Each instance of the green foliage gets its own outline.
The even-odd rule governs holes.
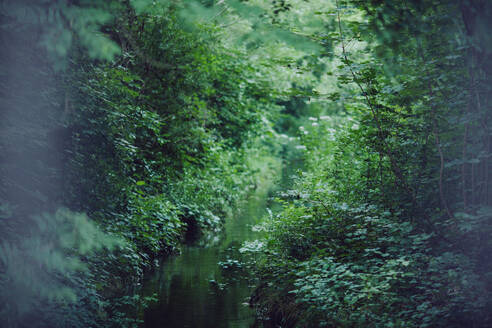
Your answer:
[[[486,254],[491,252],[490,235],[490,177],[486,171],[490,171],[490,95],[489,91],[490,73],[488,44],[477,25],[490,14],[490,6],[484,2],[459,2],[410,1],[404,5],[393,1],[338,1],[336,10],[325,14],[326,20],[334,20],[337,31],[338,63],[333,75],[337,75],[339,90],[330,94],[332,116],[314,117],[299,129],[307,165],[294,189],[282,193],[284,206],[282,212],[270,221],[266,247],[262,248],[263,258],[258,260],[259,286],[254,296],[259,310],[276,324],[288,327],[487,327],[491,322],[490,268]],[[335,114],[340,105],[348,116]]]
[[[270,156],[288,152],[282,143],[295,138],[277,133],[299,133],[297,152],[303,155],[306,166],[292,190],[281,191],[283,210],[266,224],[267,238],[240,248],[253,256],[260,282],[253,298],[261,315],[282,326],[329,327],[488,327],[491,323],[491,204],[491,58],[490,25],[492,8],[487,1],[298,1],[192,1],[181,3],[166,1],[3,1],[2,6],[0,85],[0,150],[4,156],[0,162],[0,310],[9,327],[23,327],[35,317],[38,326],[63,327],[136,326],[148,300],[134,296],[144,271],[158,257],[177,252],[181,243],[197,238],[202,230],[220,231],[227,212],[279,163]],[[227,259],[221,264],[224,269],[250,269],[251,265]]]
[[[64,1],[53,2],[47,1],[5,1],[2,5],[2,15],[5,19],[6,24],[1,27],[5,31],[12,31],[29,36],[30,46],[35,47],[39,46],[48,53],[56,68],[65,67],[67,55],[75,39],[86,48],[91,58],[107,60],[113,59],[121,51],[116,43],[100,32],[102,27],[111,23],[114,18],[111,12],[120,7],[119,1],[109,1],[103,2],[91,0],[87,0],[79,3]]]
[[[1,84],[2,121],[0,150],[8,156],[0,164],[1,234],[0,296],[2,300],[2,313],[9,327],[23,327],[36,318],[34,326],[67,327],[107,327],[136,326],[147,301],[135,297],[145,269],[149,269],[156,259],[178,251],[181,243],[200,235],[203,230],[220,231],[226,213],[253,188],[259,173],[249,157],[268,146],[257,137],[267,129],[268,117],[275,116],[279,109],[272,99],[278,93],[259,72],[260,68],[243,52],[225,47],[215,27],[202,25],[197,29],[188,29],[178,17],[177,7],[168,4],[145,1],[125,1],[40,2],[8,1],[2,9],[2,41],[5,45],[0,72],[7,82]],[[110,245],[106,233],[123,241],[117,249],[100,249]],[[42,216],[43,212],[53,213],[59,208],[66,208],[88,215],[59,213],[53,216]],[[31,278],[31,272],[43,272]]]
[[[9,236],[0,243],[0,264],[2,269],[0,273],[1,300],[2,306],[0,310],[3,316],[7,321],[7,326],[14,326],[20,322],[25,322],[27,317],[36,317],[41,316],[47,302],[56,303],[62,306],[75,303],[83,296],[79,294],[80,279],[86,275],[89,268],[85,259],[104,249],[113,249],[117,246],[123,246],[123,240],[115,236],[103,232],[83,214],[71,212],[65,209],[60,209],[54,215],[43,214],[22,222],[23,227],[21,235]],[[9,222],[2,222],[2,234],[8,228]],[[16,220],[14,217],[6,220]]]
[[[114,228],[128,239],[132,241],[140,251],[152,256],[157,256],[163,251],[169,253],[173,251],[180,240],[184,223],[180,219],[180,214],[176,207],[170,201],[165,199],[163,195],[159,195],[145,198],[137,196],[137,198],[128,200],[129,214],[114,217],[119,221]]]

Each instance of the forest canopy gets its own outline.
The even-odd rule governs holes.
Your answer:
[[[0,151],[0,317],[7,327],[136,327],[144,324],[142,314],[153,298],[138,296],[145,273],[151,271],[157,261],[178,253],[182,244],[220,233],[236,208],[262,184],[274,185],[287,161],[297,156],[304,164],[290,187],[278,186],[275,196],[280,209],[262,219],[263,239],[243,252],[251,255],[248,270],[256,286],[249,301],[263,327],[490,327],[492,323],[492,158],[491,100],[492,44],[492,4],[487,0],[241,0],[197,1],[152,0],[2,0],[0,7]]]

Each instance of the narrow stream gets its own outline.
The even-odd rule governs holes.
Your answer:
[[[164,261],[156,271],[144,284],[143,295],[157,294],[158,301],[152,304],[144,311],[144,328],[172,328],[176,327],[211,328],[248,328],[262,326],[255,322],[255,313],[248,305],[248,300],[254,287],[249,285],[244,272],[241,272],[241,258],[239,249],[244,241],[259,239],[259,233],[252,230],[252,226],[258,223],[266,214],[269,203],[269,192],[272,188],[263,188],[263,190],[257,190],[232,217],[226,220],[224,232],[197,245],[183,246],[181,253]],[[282,171],[282,177],[278,185],[284,185],[296,165],[288,164]]]

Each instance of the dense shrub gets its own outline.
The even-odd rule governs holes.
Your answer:
[[[159,257],[174,253],[185,239],[206,230],[218,232],[229,209],[252,189],[258,173],[247,157],[254,152],[265,152],[266,143],[256,137],[267,127],[261,118],[275,113],[280,107],[272,103],[264,80],[257,77],[258,68],[242,52],[225,48],[212,25],[196,27],[179,19],[179,7],[144,0],[140,1],[66,1],[54,2],[8,1],[1,7],[1,36],[3,45],[1,71],[4,82],[0,87],[2,115],[0,149],[5,156],[1,161],[0,278],[1,316],[8,327],[97,327],[134,327],[148,299],[139,298],[136,294],[144,272]],[[64,215],[68,232],[57,227],[60,207],[83,214]],[[120,241],[115,245],[105,242],[109,237]],[[78,243],[76,247],[67,242],[67,237]]]
[[[332,69],[341,89],[331,94],[333,105],[326,108],[326,113],[300,128],[307,166],[293,189],[283,192],[283,210],[270,221],[262,259],[258,261],[259,284],[252,301],[273,324],[288,327],[485,327],[492,325],[491,278],[488,257],[492,249],[490,224],[492,195],[490,191],[490,86],[490,42],[482,32],[492,8],[484,2],[432,1],[409,1],[404,5],[391,1],[335,2],[334,10],[319,14],[335,21],[339,64]],[[341,106],[346,110],[341,115],[334,110]]]

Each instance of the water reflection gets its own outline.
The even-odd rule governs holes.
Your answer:
[[[144,295],[151,295],[157,293],[159,300],[146,310],[144,316],[144,327],[151,328],[172,328],[176,327],[211,328],[249,328],[263,326],[255,321],[255,312],[247,304],[254,287],[248,284],[247,269],[242,262],[239,249],[244,241],[252,241],[261,238],[261,232],[252,229],[267,213],[267,207],[272,207],[268,194],[272,191],[270,187],[259,190],[249,198],[240,211],[226,221],[223,234],[211,236],[206,245],[198,246],[184,246],[180,255],[167,259],[150,279],[144,283]],[[290,159],[287,165],[283,166],[281,179],[276,184],[276,188],[286,188],[292,183],[291,175],[303,165],[298,156],[295,160]]]
[[[255,320],[254,311],[248,307],[247,303],[253,287],[248,285],[248,280],[244,279],[245,273],[238,249],[243,241],[258,238],[258,232],[252,231],[251,227],[259,221],[266,212],[267,192],[259,192],[251,196],[241,212],[226,221],[225,230],[221,237],[219,242],[212,242],[205,247],[193,246],[184,246],[180,255],[166,260],[154,275],[145,284],[145,294],[157,293],[159,300],[147,309],[144,316],[144,327],[181,327],[206,328],[231,327],[246,328],[255,326]]]

